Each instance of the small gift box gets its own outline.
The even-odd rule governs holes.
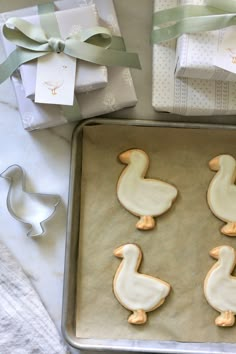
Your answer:
[[[99,25],[99,21],[95,5],[91,5],[80,8],[77,8],[56,12],[55,13],[61,34],[62,37],[65,38],[72,34],[77,33],[82,29],[88,28]],[[77,63],[75,82],[75,92],[77,93],[91,91],[105,87],[108,81],[107,68],[105,67],[79,60]],[[35,61],[20,65],[20,71],[25,94],[27,98],[34,99],[35,95],[36,80],[37,62]],[[34,24],[39,24],[39,16],[35,16],[25,17],[26,20]],[[6,41],[5,45],[9,54],[10,43]]]
[[[216,54],[217,56],[219,40],[225,31],[226,30],[216,30],[218,31],[205,32],[194,34],[184,34],[177,40],[176,59],[175,76],[180,77],[202,79],[214,80],[231,81],[236,81],[236,74],[234,73],[214,65]],[[231,60],[231,53],[233,56],[233,51],[231,52],[229,47],[228,54]]]
[[[39,104],[25,97],[21,76],[16,72],[12,77],[23,125],[26,130],[32,130],[46,128],[61,125],[72,121],[91,117],[108,113],[127,107],[133,106],[137,103],[137,99],[130,71],[128,68],[120,66],[111,66],[107,68],[109,80],[104,89],[84,93],[76,94],[80,112],[80,116],[73,118],[66,116],[63,106],[52,104]],[[109,28],[113,35],[120,36],[120,32],[114,7],[112,0],[68,0],[64,1],[55,1],[56,11],[81,8],[88,5],[95,4],[100,21],[102,26]],[[5,23],[7,18],[16,16],[21,18],[26,16],[37,15],[37,7],[24,9],[5,14],[2,17]],[[6,46],[6,40],[2,43]],[[5,48],[7,49],[9,53],[9,48]],[[119,50],[117,54],[119,57]]]
[[[215,61],[220,45],[224,39],[223,37],[226,31],[227,32],[232,30],[229,28],[225,29],[212,31],[207,31],[191,34],[184,34],[177,39],[176,56],[176,62],[175,73],[176,77],[181,77],[212,80],[231,81],[236,81],[236,74],[222,68],[215,65]],[[180,0],[179,5],[204,5],[207,3],[201,0]],[[230,48],[227,47],[228,51],[229,59],[231,60],[231,55]],[[236,26],[234,26],[234,30],[236,31]]]
[[[236,87],[236,83],[219,80],[210,80],[191,78],[180,78],[175,76],[176,50],[176,39],[172,39],[158,44],[153,44],[153,79],[152,104],[155,110],[159,111],[168,112],[189,116],[233,115],[236,115],[236,102],[235,97]],[[178,6],[179,0],[167,0],[163,2],[155,0],[154,7],[155,12]]]

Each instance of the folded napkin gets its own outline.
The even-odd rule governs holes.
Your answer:
[[[47,312],[30,282],[19,265],[10,253],[8,249],[0,242],[0,353],[9,354],[64,354],[68,353],[62,342],[58,333],[54,325]]]

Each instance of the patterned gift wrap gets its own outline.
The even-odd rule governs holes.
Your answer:
[[[228,71],[213,65],[216,53],[217,53],[219,43],[223,38],[225,30],[227,32],[228,28],[225,29],[206,32],[202,32],[194,34],[185,34],[178,38],[176,52],[176,70],[175,72],[177,77],[182,77],[204,79],[228,81],[236,81],[236,74],[232,73]],[[185,0],[180,0],[181,5],[189,4],[198,5],[204,5],[206,1],[196,0],[187,1]]]
[[[127,107],[133,106],[137,103],[137,99],[130,71],[128,68],[114,67],[108,68],[108,83],[105,88],[89,92],[81,93],[76,96],[79,103],[81,114],[81,119],[87,118],[108,113]],[[61,106],[41,104],[36,104],[29,99],[25,98],[25,94],[19,73],[16,72],[12,79],[15,90],[24,129],[29,130],[46,128],[68,123],[69,121],[64,114]],[[101,25],[109,28],[114,35],[120,35],[120,31],[114,7],[112,0],[66,0],[54,2],[57,10],[65,10],[69,8],[75,8],[79,6],[85,6],[95,4],[101,21]],[[0,21],[1,24],[5,23],[7,19],[14,16],[18,16],[23,17],[37,14],[37,7],[18,10],[13,12],[1,14]]]
[[[175,77],[176,47],[176,40],[172,40],[159,44],[153,44],[153,71],[152,94],[152,104],[155,110],[159,111],[168,112],[189,116],[232,115],[236,114],[236,83],[223,81],[183,78],[179,78]],[[180,1],[174,0],[155,0],[154,5],[154,11],[162,10],[180,5]],[[193,1],[185,1],[181,0],[181,4],[193,4]],[[198,4],[203,4],[203,1],[198,1]]]

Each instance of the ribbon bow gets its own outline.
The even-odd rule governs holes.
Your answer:
[[[172,8],[154,13],[153,20],[153,28],[151,39],[153,44],[157,44],[180,36],[185,33],[194,33],[207,31],[211,31],[224,28],[231,26],[236,25],[236,0],[207,0],[205,5],[188,5]]]
[[[125,46],[122,38],[117,36],[112,36],[110,32],[107,28],[99,26],[87,29],[83,29],[79,32],[68,37],[65,40],[60,37],[60,33],[57,22],[56,17],[53,12],[52,4],[48,4],[46,8],[42,5],[45,12],[40,16],[41,26],[34,25],[20,18],[9,18],[3,27],[3,34],[5,38],[14,43],[17,47],[0,66],[0,84],[4,81],[22,64],[49,54],[53,52],[63,52],[68,55],[78,59],[101,65],[110,66],[119,66],[126,67],[141,68],[137,53],[129,53],[125,51]]]

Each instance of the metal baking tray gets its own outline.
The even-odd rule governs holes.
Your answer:
[[[84,127],[91,126],[126,126],[164,128],[177,128],[183,130],[187,129],[222,130],[227,131],[236,129],[236,126],[227,125],[163,122],[144,120],[139,120],[98,118],[85,120],[77,126],[74,132],[72,142],[71,161],[70,182],[68,212],[67,233],[65,261],[64,287],[63,298],[62,325],[62,332],[67,342],[73,347],[81,350],[104,351],[113,351],[158,353],[207,354],[236,353],[236,344],[232,343],[209,343],[166,341],[149,340],[115,339],[100,339],[95,337],[91,338],[80,338],[76,336],[76,295],[79,291],[77,281],[78,264],[80,244],[80,212],[82,163],[83,133]],[[96,322],[96,313],[94,319]],[[223,243],[223,240],[218,241]]]

